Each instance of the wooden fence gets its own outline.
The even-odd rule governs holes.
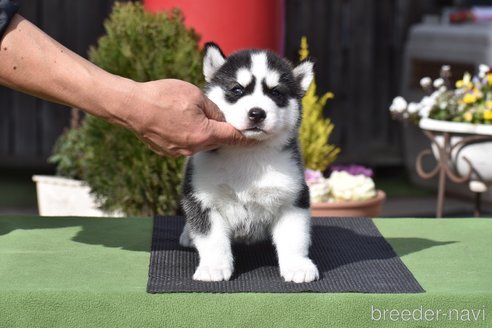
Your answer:
[[[330,141],[341,147],[342,153],[339,159],[343,162],[356,162],[371,165],[396,165],[401,163],[401,157],[398,124],[393,123],[388,114],[388,108],[393,98],[398,95],[401,75],[404,44],[410,25],[421,20],[422,14],[438,11],[434,6],[435,1],[419,0],[287,0],[287,8],[286,55],[295,60],[301,36],[307,35],[311,53],[316,61],[315,71],[319,92],[332,91],[336,97],[328,103],[326,113],[336,125]]]
[[[398,126],[390,120],[387,109],[393,97],[397,94],[401,74],[402,54],[408,29],[411,24],[420,20],[423,14],[435,10],[433,4],[439,1],[419,0],[286,0],[286,55],[295,61],[301,36],[307,35],[312,56],[317,59],[316,74],[319,92],[330,90],[335,93],[335,99],[329,103],[327,113],[336,125],[331,142],[341,146],[343,153],[340,159],[345,162],[356,162],[375,165],[400,163]],[[69,123],[69,111],[62,107],[0,87],[0,166],[22,166],[35,167],[44,166],[57,137]],[[21,13],[67,47],[85,56],[89,45],[93,45],[103,31],[102,22],[109,12],[114,0],[90,0],[78,1],[56,0],[23,0]]]

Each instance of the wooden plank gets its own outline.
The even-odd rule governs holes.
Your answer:
[[[347,154],[349,161],[353,161],[354,154],[363,152],[370,147],[372,140],[370,133],[370,126],[374,121],[370,114],[371,107],[374,102],[374,96],[372,90],[373,83],[381,83],[374,80],[380,77],[373,75],[372,67],[374,62],[373,6],[370,2],[363,0],[350,0],[350,31],[348,75],[349,81],[348,88],[345,90],[348,103],[346,110],[351,117],[344,123],[348,125],[350,132],[347,137],[347,147],[351,152]]]
[[[43,102],[42,106],[40,110],[42,113],[39,124],[42,132],[42,142],[40,146],[40,152],[39,156],[41,160],[46,161],[51,154],[55,143],[64,130],[69,128],[70,124],[70,109],[65,106]]]
[[[12,129],[12,94],[10,90],[4,87],[0,87],[0,158],[10,156],[11,154],[11,142],[10,144]]]
[[[14,147],[12,155],[15,156],[27,157],[37,155],[38,128],[38,124],[37,124],[39,112],[37,106],[37,99],[17,92],[13,93],[12,115],[13,119],[12,123]]]
[[[13,132],[12,136],[13,140],[13,151],[11,155],[22,158],[33,158],[37,152],[38,132],[38,127],[37,122],[39,113],[37,107],[39,103],[37,99],[33,97],[17,92],[13,92],[12,97],[12,126]],[[38,6],[39,2],[34,2],[29,5],[23,5],[19,13],[36,24],[39,18]]]
[[[328,90],[334,93],[335,98],[329,102],[325,111],[325,116],[330,117],[335,126],[335,128],[330,139],[331,143],[343,148],[346,144],[347,137],[349,133],[348,125],[344,124],[350,119],[348,108],[348,96],[346,92],[349,81],[347,71],[348,71],[349,37],[349,5],[347,1],[339,0],[328,2],[328,7],[326,11],[330,23],[327,30],[327,39],[323,42],[326,44],[327,52],[326,61],[328,62],[327,75],[327,84],[326,89],[320,89],[320,92]],[[320,78],[321,87],[323,81]]]
[[[66,17],[70,17],[75,27],[75,35],[71,38],[76,41],[71,45],[71,49],[83,57],[87,57],[89,46],[94,46],[97,42],[98,38],[104,34],[103,22],[109,15],[113,4],[116,0],[107,0],[103,1],[99,0],[86,0],[84,1],[80,1],[72,2],[70,8],[70,12]]]
[[[371,116],[377,118],[370,128],[370,133],[378,144],[383,144],[387,141],[389,146],[391,140],[385,140],[387,130],[388,132],[390,116],[388,111],[381,111],[382,108],[388,108],[391,97],[396,95],[390,91],[392,83],[391,78],[391,72],[396,67],[392,67],[391,48],[391,43],[393,27],[393,23],[392,19],[394,10],[393,5],[393,0],[380,0],[374,4],[375,10],[380,14],[375,16],[374,25],[375,45],[374,50],[374,61],[373,70],[371,74],[374,80],[372,93],[375,95],[373,105],[370,110]]]

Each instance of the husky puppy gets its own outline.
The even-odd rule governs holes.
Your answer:
[[[301,120],[301,99],[313,79],[313,62],[305,61],[296,67],[269,51],[257,50],[248,50],[237,52],[226,58],[217,44],[210,43],[205,46],[205,52],[203,69],[206,82],[205,93],[222,111],[226,120],[245,136],[259,141],[251,146],[225,146],[213,151],[198,153],[188,159],[185,173],[182,204],[186,217],[186,222],[179,244],[188,247],[194,246],[198,250],[200,261],[193,278],[202,281],[216,281],[229,280],[233,272],[233,256],[231,249],[231,242],[251,243],[271,239],[277,251],[280,273],[285,280],[299,283],[312,281],[320,277],[317,268],[308,257],[308,249],[310,245],[310,214],[309,191],[304,179],[304,169],[298,145],[297,135]]]

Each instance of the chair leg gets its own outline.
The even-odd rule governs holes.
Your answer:
[[[476,217],[480,217],[481,209],[481,193],[479,192],[475,192],[475,201],[474,216]]]

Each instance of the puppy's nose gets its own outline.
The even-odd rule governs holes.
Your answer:
[[[253,108],[249,111],[248,116],[250,120],[251,121],[255,123],[259,123],[265,120],[266,116],[266,112],[263,109],[259,108]]]

